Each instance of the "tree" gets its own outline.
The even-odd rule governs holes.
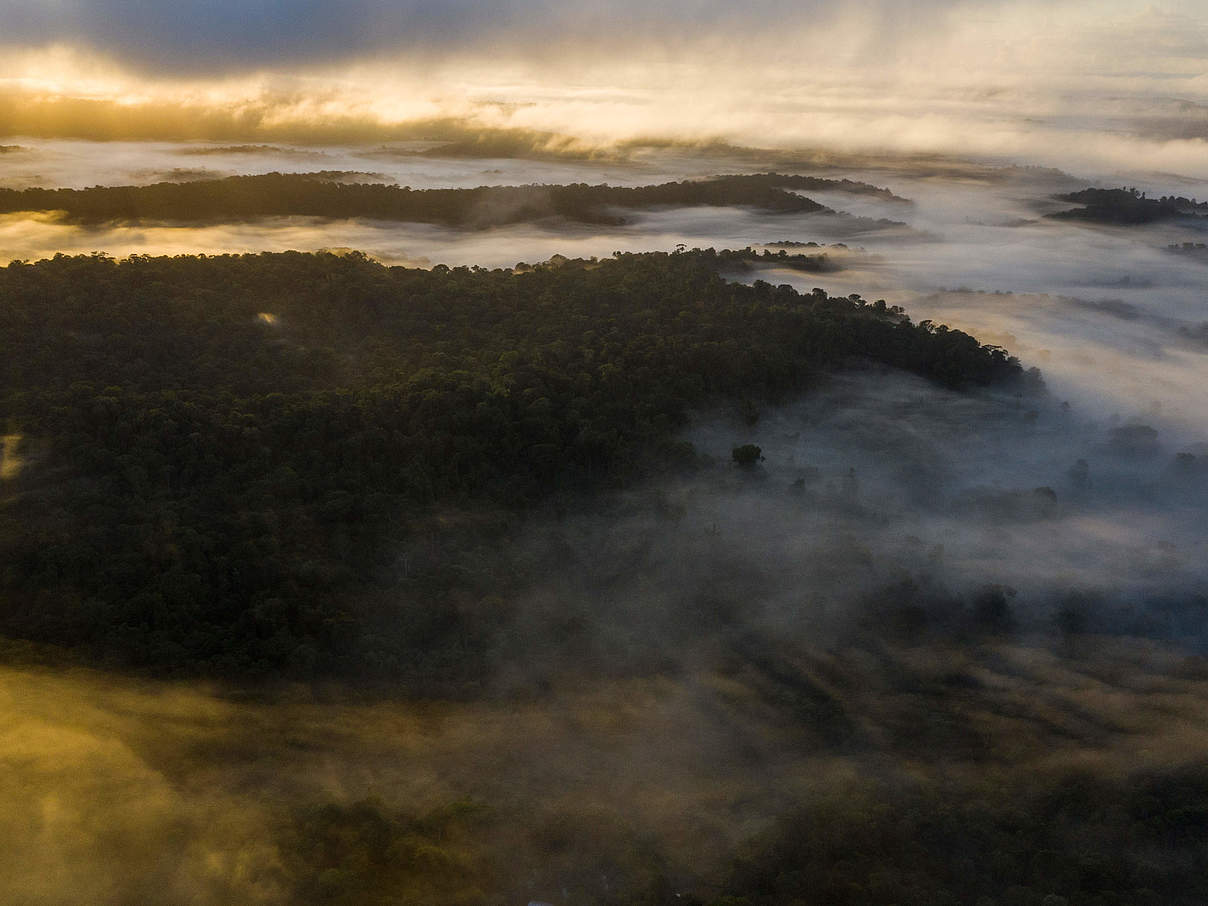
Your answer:
[[[759,446],[752,444],[747,444],[733,447],[732,454],[733,461],[738,465],[745,468],[753,468],[758,462],[763,461],[762,451]]]

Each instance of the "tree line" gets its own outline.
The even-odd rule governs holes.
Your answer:
[[[676,436],[692,409],[729,400],[774,400],[801,393],[820,375],[858,359],[887,363],[955,388],[1021,379],[1020,365],[1001,350],[931,322],[917,324],[882,303],[720,278],[724,252],[626,254],[602,261],[567,261],[516,271],[436,267],[431,270],[385,267],[360,255],[296,254],[114,259],[64,256],[0,268],[0,402],[9,434],[23,436],[24,469],[4,487],[0,629],[6,636],[61,645],[121,666],[230,674],[371,669],[420,677],[472,672],[496,625],[457,596],[458,577],[436,564],[417,578],[395,561],[425,515],[448,510],[504,513],[481,532],[507,531],[507,520],[553,495],[580,495],[621,487],[655,471],[691,465],[696,453]],[[393,594],[404,578],[414,595]]]
[[[1058,196],[1059,200],[1078,203],[1081,207],[1049,215],[1054,219],[1078,220],[1117,225],[1139,225],[1173,219],[1208,216],[1208,202],[1198,202],[1194,199],[1180,196],[1162,196],[1158,198],[1149,198],[1146,193],[1133,188],[1100,189],[1090,188]]]
[[[88,226],[117,221],[214,222],[297,215],[331,218],[364,218],[437,224],[462,228],[481,228],[534,221],[554,217],[596,225],[620,225],[626,223],[622,210],[640,210],[663,206],[747,206],[771,213],[792,214],[831,212],[828,208],[797,193],[795,189],[835,188],[850,192],[864,188],[876,194],[887,191],[852,182],[782,174],[732,175],[635,187],[579,184],[561,185],[487,186],[472,188],[421,189],[345,179],[339,171],[303,174],[274,173],[182,182],[163,182],[145,186],[0,189],[0,213],[58,211],[70,222]]]

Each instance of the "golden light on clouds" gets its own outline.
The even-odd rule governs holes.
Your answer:
[[[598,34],[569,33],[559,41],[513,29],[418,50],[365,52],[358,58],[253,62],[229,72],[182,73],[121,64],[118,57],[65,44],[7,50],[0,59],[0,134],[56,137],[365,142],[444,137],[431,124],[453,120],[472,128],[537,130],[566,135],[596,146],[641,139],[717,140],[756,146],[959,153],[1051,163],[1077,157],[1099,167],[1149,154],[1156,167],[1194,168],[1208,146],[1208,76],[1194,48],[1208,27],[1183,14],[1179,4],[1149,9],[1103,0],[1097,3],[936,3],[908,16],[891,5],[874,15],[837,7],[827,15],[766,17],[712,31],[669,15],[661,29],[600,29]]]
[[[10,859],[0,877],[0,899],[16,903],[104,902],[293,903],[288,856],[290,822],[315,804],[346,804],[371,795],[419,814],[472,791],[506,816],[497,836],[484,842],[507,860],[532,860],[530,833],[543,819],[581,814],[585,806],[612,822],[622,801],[626,821],[665,842],[673,863],[709,862],[786,797],[808,798],[865,783],[869,771],[884,770],[884,757],[812,749],[743,678],[695,672],[687,689],[663,678],[602,683],[590,690],[570,690],[551,702],[415,704],[397,702],[315,701],[303,688],[243,703],[204,688],[134,682],[81,670],[56,674],[43,669],[5,666],[0,674],[0,838]],[[959,714],[1016,763],[998,767],[997,783],[1046,775],[1075,762],[1100,776],[1117,776],[1194,764],[1207,745],[1208,681],[1181,669],[1178,656],[1155,646],[1135,650],[1105,640],[1093,660],[1072,662],[1046,650],[1004,644],[973,658],[967,651],[930,647],[897,651],[897,671],[933,682],[958,668],[975,676],[985,693],[956,705]],[[862,681],[847,687],[843,703],[888,741],[894,728],[936,705],[933,699],[888,688],[882,675],[865,676],[866,654],[835,657],[831,670],[855,671]],[[921,777],[969,769],[956,754],[941,752],[912,765]],[[760,771],[735,771],[731,765],[755,752],[764,759]]]
[[[24,465],[24,460],[20,453],[20,447],[24,437],[19,434],[7,434],[0,437],[0,480],[12,479],[19,475]]]
[[[228,903],[359,902],[357,871],[401,902],[575,901],[562,876],[624,874],[631,851],[678,883],[721,894],[723,872],[788,811],[877,787],[935,787],[938,802],[1003,802],[1003,816],[1076,765],[1118,792],[1149,771],[1202,776],[1208,745],[1208,544],[1199,525],[1208,496],[1205,371],[1203,218],[1130,227],[1063,218],[1075,187],[1121,185],[1205,197],[1208,187],[1208,22],[1197,0],[617,0],[603,9],[570,0],[178,0],[0,1],[0,260],[21,320],[7,327],[10,424],[0,424],[0,489],[10,521],[0,652],[0,903]],[[876,365],[821,376],[808,356],[772,383],[814,390],[759,402],[759,431],[720,395],[671,438],[701,466],[690,473],[592,472],[637,425],[609,399],[602,435],[582,401],[613,381],[605,357],[692,344],[690,304],[666,330],[646,312],[635,345],[611,326],[574,325],[588,375],[558,351],[517,352],[497,314],[543,273],[573,294],[577,258],[598,275],[631,252],[749,248],[785,256],[650,255],[672,280],[752,280],[777,306],[821,282],[840,310],[849,292],[883,304],[858,316],[874,343],[896,348],[914,335],[883,300],[1044,367],[1045,397],[1003,386],[959,394]],[[445,830],[429,816],[470,801],[494,811],[473,840],[508,896],[412,898],[390,873]],[[577,191],[584,182],[634,188],[729,173],[812,173],[828,179],[736,178],[724,183],[769,186],[780,208],[744,194]],[[315,856],[345,831],[314,816],[351,813],[365,799],[386,828],[380,859],[368,846]],[[572,438],[598,500],[547,467],[545,435]],[[522,466],[517,478],[489,461],[469,479],[458,451],[504,443]],[[452,214],[394,203],[402,190],[524,187],[448,195]],[[424,408],[489,431],[488,440],[425,433]],[[739,387],[712,359],[745,354],[709,340],[697,384]],[[721,469],[748,438],[767,453],[758,474]],[[960,376],[967,336],[924,372]],[[290,250],[348,253],[204,262],[200,257]],[[287,273],[316,273],[314,299],[290,300]],[[440,376],[462,324],[469,371]],[[251,371],[233,375],[205,346],[235,350]],[[455,308],[481,280],[482,319]],[[550,398],[574,410],[570,431],[551,421]],[[628,296],[586,300],[609,321]],[[784,197],[779,184],[800,185],[824,210]],[[1133,451],[1116,425],[1161,438]],[[148,663],[143,678],[91,669]],[[290,686],[276,663],[319,679]],[[91,253],[130,261],[38,260]],[[673,392],[668,426],[690,411]],[[467,422],[479,390],[494,402]],[[456,458],[447,480],[426,464]]]

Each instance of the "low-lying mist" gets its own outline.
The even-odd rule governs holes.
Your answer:
[[[775,434],[758,442],[770,452],[763,471],[785,485],[793,468],[824,469],[834,481],[846,456],[879,519],[898,509],[907,521],[928,513],[919,525],[902,525],[900,533],[929,550],[942,543],[952,562],[974,562],[986,580],[1016,586],[1009,563],[1030,562],[1035,585],[1055,587],[1099,572],[1101,586],[1122,590],[1134,584],[1114,571],[1131,559],[1120,552],[1171,543],[1184,565],[1195,560],[1187,511],[1174,517],[1173,539],[1159,537],[1164,510],[1201,499],[1182,485],[1198,480],[1208,414],[1202,387],[1208,360],[1199,331],[1208,318],[1203,291],[1203,264],[1193,257],[1172,255],[1166,246],[1195,235],[1195,225],[1094,228],[1044,218],[1064,206],[1052,196],[1082,183],[1074,177],[1050,170],[1011,168],[949,175],[893,170],[843,172],[855,179],[885,185],[911,202],[832,191],[809,196],[868,220],[853,221],[824,214],[778,215],[725,207],[636,213],[628,226],[607,229],[557,224],[464,231],[420,225],[290,218],[191,228],[149,225],[80,229],[46,216],[33,220],[13,214],[0,223],[0,248],[13,257],[36,258],[57,251],[101,249],[115,254],[348,247],[361,249],[389,263],[508,265],[560,255],[588,257],[677,244],[738,248],[784,241],[845,242],[868,253],[833,254],[843,267],[832,274],[807,274],[769,268],[747,277],[880,298],[1007,348],[1044,372],[1052,398],[1043,404],[1024,402],[1019,412],[988,414],[960,396],[923,405],[897,379],[856,392],[847,417],[860,410],[870,422],[898,429],[867,433],[886,444],[879,469],[859,445],[866,435],[820,436],[810,417],[780,435],[803,437],[798,450]],[[981,536],[938,507],[938,501],[968,497],[965,516],[978,510],[977,494],[1002,496],[1005,509],[1043,510],[1046,516],[1019,528],[995,526],[993,532],[1014,534],[1022,549],[997,557]],[[548,175],[529,162],[503,161],[497,171],[484,171],[482,161],[427,158],[405,166],[430,168],[418,185],[459,185],[472,176],[485,184],[513,180],[523,167],[531,178]],[[279,164],[291,149],[217,147],[204,161],[268,157]],[[592,180],[610,180],[620,172],[607,166],[547,164],[550,176],[591,169]],[[939,433],[969,457],[942,463],[934,458]],[[930,412],[926,424],[895,423],[893,405]],[[1057,496],[1053,506],[1005,500],[1046,487]],[[969,426],[1015,418],[993,443]],[[179,158],[183,148],[166,144],[149,149],[131,146],[131,154]],[[62,158],[87,153],[69,142],[29,152]],[[902,228],[858,229],[875,217],[908,221]],[[1077,547],[1102,551],[1102,561],[1075,566]],[[388,177],[419,175],[390,169],[400,159],[375,156]],[[664,175],[692,175],[671,157],[661,159]],[[332,149],[333,162],[350,166],[351,149]],[[1145,427],[1156,431],[1154,442],[1129,444]],[[646,181],[650,170],[624,171],[631,182]],[[889,473],[914,478],[896,486],[884,484]],[[1069,476],[1081,460],[1088,470],[1077,481]],[[299,157],[298,170],[314,167],[313,157]],[[824,511],[841,524],[852,514]],[[786,412],[766,419],[798,419]]]
[[[878,298],[906,307],[915,318],[933,318],[1005,347],[1044,371],[1055,396],[1092,407],[1097,417],[1153,417],[1156,402],[1171,425],[1191,434],[1207,415],[1198,387],[1203,376],[1204,264],[1194,256],[1171,254],[1168,245],[1204,239],[1194,222],[1106,228],[1049,219],[1044,215],[1069,207],[1052,196],[1086,184],[1082,179],[1055,171],[1027,168],[912,169],[900,161],[881,169],[831,169],[823,172],[885,186],[912,202],[825,190],[804,194],[865,221],[820,214],[764,214],[730,207],[628,213],[625,227],[601,229],[561,223],[464,231],[410,224],[275,217],[255,223],[181,227],[150,224],[81,229],[48,217],[7,216],[0,221],[0,257],[32,259],[62,252],[101,250],[114,255],[340,248],[358,248],[388,263],[505,266],[553,257],[608,257],[615,251],[693,247],[739,248],[782,241],[845,243],[870,254],[846,259],[842,270],[824,276],[769,270],[761,279]],[[343,148],[308,152],[332,155],[321,166],[375,171],[413,187],[519,183],[546,180],[634,185],[697,175],[760,169],[758,161],[663,154],[638,165],[535,163],[529,161],[375,157],[372,151]],[[269,147],[255,152],[219,149],[200,160],[242,159],[247,173],[274,167],[291,173],[315,168],[313,157],[290,159],[291,149]],[[96,150],[84,143],[44,143],[28,150],[36,158],[75,160],[81,168]],[[1156,195],[1164,191],[1208,195],[1204,183],[1141,176],[1120,179]],[[127,146],[137,169],[154,170],[140,154],[180,162],[181,145]],[[95,178],[95,170],[75,177],[60,169],[57,176],[68,185]],[[112,183],[128,178],[120,148]],[[8,158],[21,159],[21,152],[0,160],[1,171],[13,175]],[[872,222],[882,218],[906,222],[899,229]]]
[[[130,141],[98,141],[23,138],[0,157],[0,185],[8,187],[48,186],[82,188],[97,185],[140,185],[191,178],[209,178],[270,172],[303,173],[319,170],[364,171],[379,174],[379,179],[419,188],[472,187],[483,185],[606,183],[613,185],[642,185],[719,173],[717,155],[689,154],[690,148],[638,148],[615,159],[534,160],[532,155],[484,144],[470,144],[478,153],[441,156],[442,147],[457,148],[456,142],[383,141],[342,144],[234,144],[227,142]],[[727,159],[725,172],[757,172],[767,169],[768,157]],[[103,178],[98,180],[97,158],[105,160]]]
[[[510,672],[572,651],[571,660],[544,669],[557,676],[575,662],[595,673],[693,662],[686,653],[753,638],[839,648],[864,634],[896,626],[909,641],[1003,633],[1055,643],[1076,629],[1166,640],[1198,653],[1208,642],[1208,547],[1200,525],[1208,494],[1208,445],[1185,448],[1141,424],[1097,421],[1049,396],[974,396],[943,390],[899,373],[867,371],[838,375],[798,404],[753,413],[732,412],[699,421],[687,436],[705,462],[693,476],[650,486],[600,511],[529,527],[533,538],[520,541],[519,562],[551,564],[532,597],[535,614],[520,606],[515,645],[502,660]],[[746,467],[731,461],[731,450],[750,443],[761,449],[762,460]],[[562,635],[541,638],[551,625]]]
[[[854,216],[906,221],[906,227],[864,230],[831,215],[775,215],[734,208],[660,209],[607,229],[552,224],[466,231],[410,224],[287,218],[200,227],[130,225],[85,230],[49,216],[0,218],[0,259],[97,250],[120,255],[351,247],[392,263],[500,266],[659,248],[827,243],[840,269],[815,275],[770,267],[733,277],[879,298],[1001,346],[1043,372],[1045,391],[957,393],[896,372],[854,365],[794,400],[697,413],[682,437],[696,449],[695,467],[589,500],[557,498],[527,518],[499,517],[511,530],[488,551],[435,532],[398,554],[410,577],[438,568],[485,589],[504,574],[509,595],[451,604],[497,609],[484,676],[463,694],[423,698],[388,686],[192,687],[34,665],[14,649],[0,678],[0,844],[7,848],[0,900],[25,903],[374,903],[401,897],[420,903],[701,903],[733,891],[753,847],[801,810],[874,812],[866,798],[913,802],[916,794],[975,804],[1001,825],[1040,795],[1094,781],[1117,795],[1202,768],[1208,748],[1208,543],[1202,523],[1208,500],[1208,353],[1204,263],[1167,246],[1204,238],[1193,223],[1112,229],[1045,219],[1064,206],[1052,197],[1102,179],[1024,168],[911,168],[899,162],[824,172],[886,186],[912,203],[843,193],[804,193]],[[152,182],[185,167],[212,174],[354,168],[418,187],[577,181],[635,185],[743,169],[735,160],[668,153],[634,162],[445,159],[364,147],[214,147],[204,154],[167,142],[107,146],[107,183]],[[91,144],[25,141],[0,157],[0,183],[82,185],[96,180]],[[1165,849],[1121,848],[1073,824],[1062,844],[1082,856],[1089,847],[1169,876],[1179,821],[1145,799],[1111,813],[1172,828]],[[1201,181],[1138,175],[1118,179],[1151,191],[1208,195]],[[1040,903],[1063,892],[1058,882],[1005,902]],[[761,460],[740,466],[732,451],[757,445]],[[18,469],[14,440],[0,466]],[[456,525],[457,510],[431,516]]]
[[[717,461],[689,477],[653,483],[583,511],[539,515],[491,557],[521,563],[534,582],[507,606],[514,614],[486,687],[470,701],[423,701],[321,684],[256,692],[132,681],[86,671],[10,666],[3,669],[0,837],[11,857],[0,875],[0,897],[13,902],[377,903],[402,894],[417,902],[626,903],[720,896],[734,882],[730,867],[792,813],[822,809],[837,826],[868,821],[870,789],[887,802],[971,798],[986,814],[1003,816],[1078,783],[1121,788],[1196,771],[1207,748],[1208,673],[1189,651],[1204,641],[1202,541],[1171,496],[1202,500],[1205,472],[1164,492],[1138,488],[1162,471],[1163,456],[1139,463],[1132,451],[1100,450],[1086,474],[1064,468],[1070,456],[1096,450],[1096,435],[1049,403],[1034,417],[1011,398],[969,399],[892,374],[854,372],[794,406],[764,411],[753,427],[733,412],[702,420],[690,437]],[[728,450],[740,441],[760,443],[765,461],[750,469],[727,463]]]

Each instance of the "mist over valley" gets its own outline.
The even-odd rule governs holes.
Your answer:
[[[895,3],[626,6],[608,12],[519,0],[486,8],[363,1],[342,10],[288,2],[250,11],[196,3],[135,17],[106,3],[11,9],[0,49],[0,584],[0,901],[17,903],[833,906],[1196,906],[1208,901],[1208,319],[1205,19],[1195,3]]]

